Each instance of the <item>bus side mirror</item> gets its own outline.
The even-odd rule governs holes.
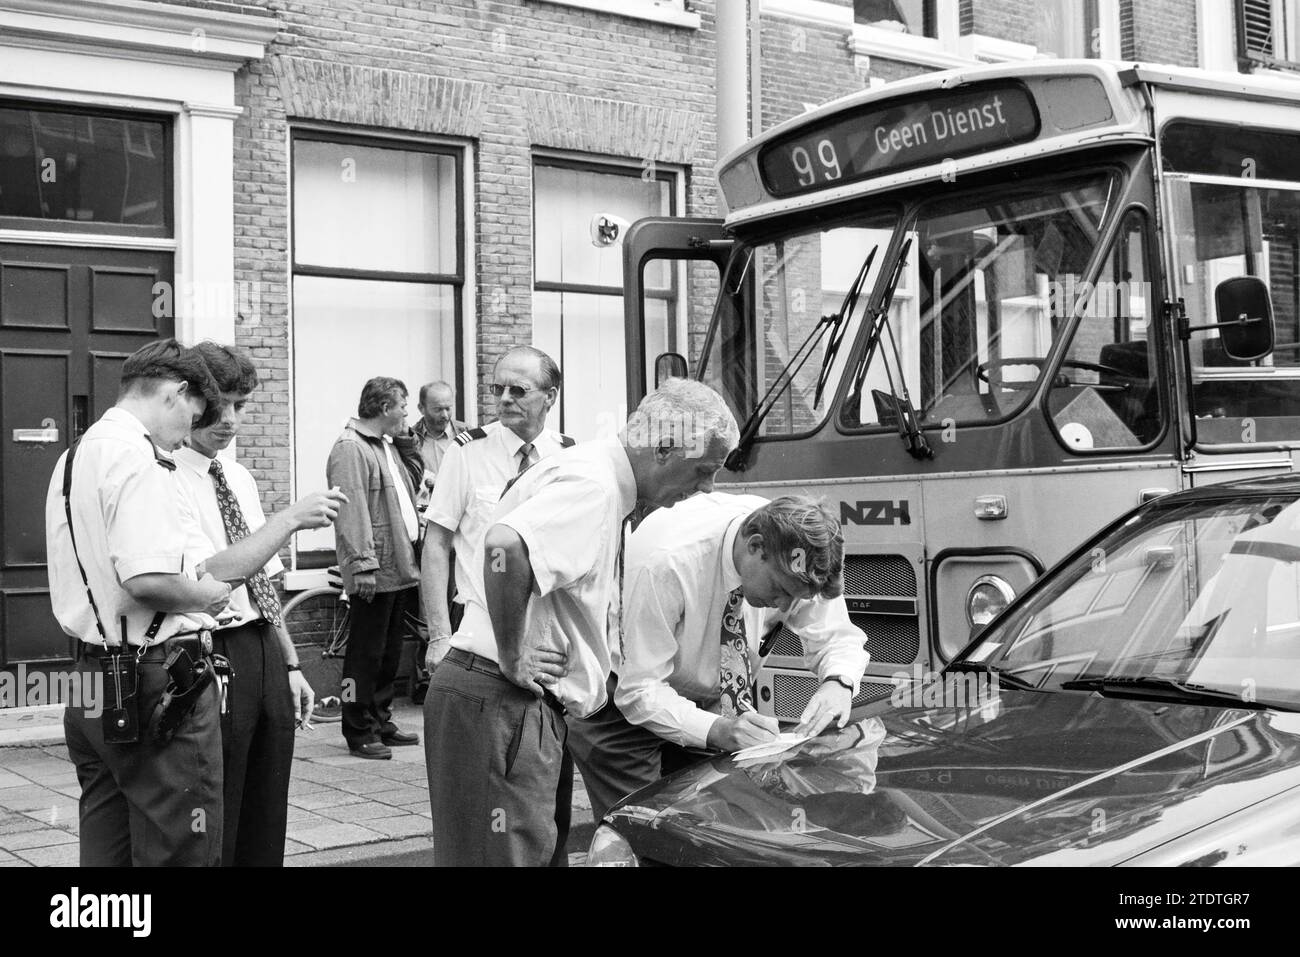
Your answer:
[[[668,352],[658,355],[655,360],[655,385],[656,389],[667,380],[671,378],[685,378],[688,374],[688,366],[685,358],[680,354]]]
[[[1258,277],[1242,276],[1223,280],[1215,288],[1216,319],[1222,347],[1229,358],[1240,361],[1258,360],[1270,354],[1274,347],[1274,321],[1268,286]]]

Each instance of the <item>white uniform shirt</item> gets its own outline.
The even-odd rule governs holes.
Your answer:
[[[525,443],[520,437],[498,421],[485,427],[486,436],[449,449],[442,462],[429,503],[423,518],[455,533],[452,544],[456,554],[455,578],[459,596],[467,595],[474,570],[471,566],[476,548],[481,543],[489,525],[487,521],[497,506],[505,485],[518,474],[520,460],[519,453]],[[544,429],[534,441],[533,460],[554,454],[563,448],[560,433]]]
[[[129,644],[140,645],[156,613],[131,597],[120,583],[139,575],[152,573],[183,574],[196,579],[196,566],[211,555],[190,500],[183,492],[177,472],[159,465],[144,426],[133,414],[114,406],[83,435],[74,460],[71,502],[76,542],[75,555],[67,524],[62,492],[65,452],[55,466],[46,499],[46,529],[51,603],[56,618],[66,633],[91,644],[103,644],[76,561],[79,555],[111,645],[121,640],[120,617],[126,615]],[[179,633],[215,627],[215,620],[205,614],[167,614],[153,643]]]
[[[681,746],[704,747],[717,714],[720,692],[721,624],[729,594],[742,584],[733,556],[733,546],[745,517],[769,501],[759,496],[716,493],[695,495],[669,509],[659,509],[648,516],[628,539],[625,555],[623,635],[626,660],[621,663],[615,701],[627,720]],[[837,675],[857,685],[869,661],[863,632],[850,622],[844,598],[819,598],[795,600],[785,613],[775,608],[756,609],[744,602],[742,609],[752,668],[756,674],[760,662],[756,651],[763,636],[781,620],[804,641],[805,653],[821,681]]]
[[[526,543],[535,583],[529,603],[526,625],[528,640],[539,647],[566,651],[570,671],[553,686],[556,697],[576,716],[588,716],[604,705],[611,664],[606,634],[608,606],[617,587],[616,561],[625,519],[635,506],[637,497],[635,477],[623,446],[612,439],[579,445],[540,461],[512,486],[488,521],[513,528]],[[484,530],[474,554],[464,618],[451,646],[500,661],[484,597]]]
[[[200,525],[211,546],[212,554],[223,551],[229,544],[216,493],[215,479],[209,473],[210,458],[190,448],[182,447],[173,454],[178,466],[178,474],[187,492],[195,502]],[[266,521],[255,481],[247,469],[234,459],[223,455],[219,457],[226,480],[239,506],[251,534],[262,527]],[[235,627],[263,617],[252,601],[246,585],[232,591],[228,610],[236,613],[237,618],[226,627]],[[273,555],[263,569],[270,578],[283,571],[283,565],[278,555]]]

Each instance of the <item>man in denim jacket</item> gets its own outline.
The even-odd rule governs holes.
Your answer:
[[[400,380],[378,376],[368,381],[362,390],[356,418],[351,419],[329,453],[326,479],[348,496],[335,524],[336,549],[345,589],[352,599],[348,644],[343,669],[342,731],[354,756],[376,759],[391,759],[391,747],[418,744],[418,735],[400,731],[391,721],[393,686],[399,663],[406,612],[419,613],[418,573],[415,548],[418,532],[414,485],[391,440],[406,433],[407,389]]]

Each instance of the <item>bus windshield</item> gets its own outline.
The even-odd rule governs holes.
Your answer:
[[[912,222],[893,211],[873,210],[750,246],[733,268],[724,291],[735,307],[720,311],[701,377],[726,397],[740,421],[747,417],[776,378],[790,374],[786,364],[822,316],[834,314],[871,248],[880,247],[867,278],[867,290],[894,270],[891,235],[902,228],[913,241],[888,311],[898,360],[887,334],[874,340],[866,362],[859,364],[840,419],[846,428],[897,428],[898,407],[892,397],[906,387],[924,425],[995,420],[1012,414],[1028,400],[1055,338],[1065,332],[1086,268],[1097,246],[1114,181],[1112,173],[1101,171],[1070,179],[959,194],[921,205]],[[825,342],[787,385],[758,434],[767,437],[803,434],[821,424],[845,373],[867,313],[867,295],[846,321],[845,346],[833,360],[820,404],[813,405]],[[1097,369],[1070,369],[1077,386],[1097,381]]]
[[[841,417],[845,427],[897,427],[896,410],[891,398],[901,377],[924,426],[1001,419],[1019,410],[1033,393],[1052,345],[1064,331],[1084,287],[1081,281],[1097,245],[1111,184],[1111,176],[1099,173],[1080,179],[931,202],[921,207],[909,230],[915,241],[891,308],[897,360],[888,333],[872,342],[861,380],[854,382]],[[1099,370],[1083,365],[1062,370],[1075,386],[1096,383]]]

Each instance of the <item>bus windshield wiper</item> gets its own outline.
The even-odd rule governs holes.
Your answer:
[[[887,331],[894,364],[898,370],[899,381],[896,387],[888,357],[881,356],[889,385],[889,397],[893,404],[899,433],[905,444],[909,454],[918,459],[932,459],[935,453],[920,428],[917,413],[908,392],[904,370],[889,317],[889,312],[912,242],[911,237],[904,242],[896,260],[882,299],[874,314],[872,332],[854,375],[855,389],[859,394],[865,379],[867,362],[879,343],[883,333]]]
[[[1166,677],[1149,676],[1109,676],[1090,677],[1063,682],[1059,687],[1063,690],[1094,691],[1106,697],[1133,698],[1200,704],[1215,704],[1246,709],[1262,710],[1279,707],[1265,702],[1244,700],[1239,692],[1211,688]],[[1294,710],[1287,707],[1278,710]]]
[[[829,330],[830,336],[817,383],[813,406],[819,405],[834,358],[847,328],[847,321],[855,307],[865,280],[878,249],[878,243],[867,255],[856,278],[836,313],[822,316],[776,378],[741,428],[738,446],[730,453],[724,465],[727,469],[734,472],[742,471],[745,467],[748,452],[763,422],[812,354],[823,335]]]

